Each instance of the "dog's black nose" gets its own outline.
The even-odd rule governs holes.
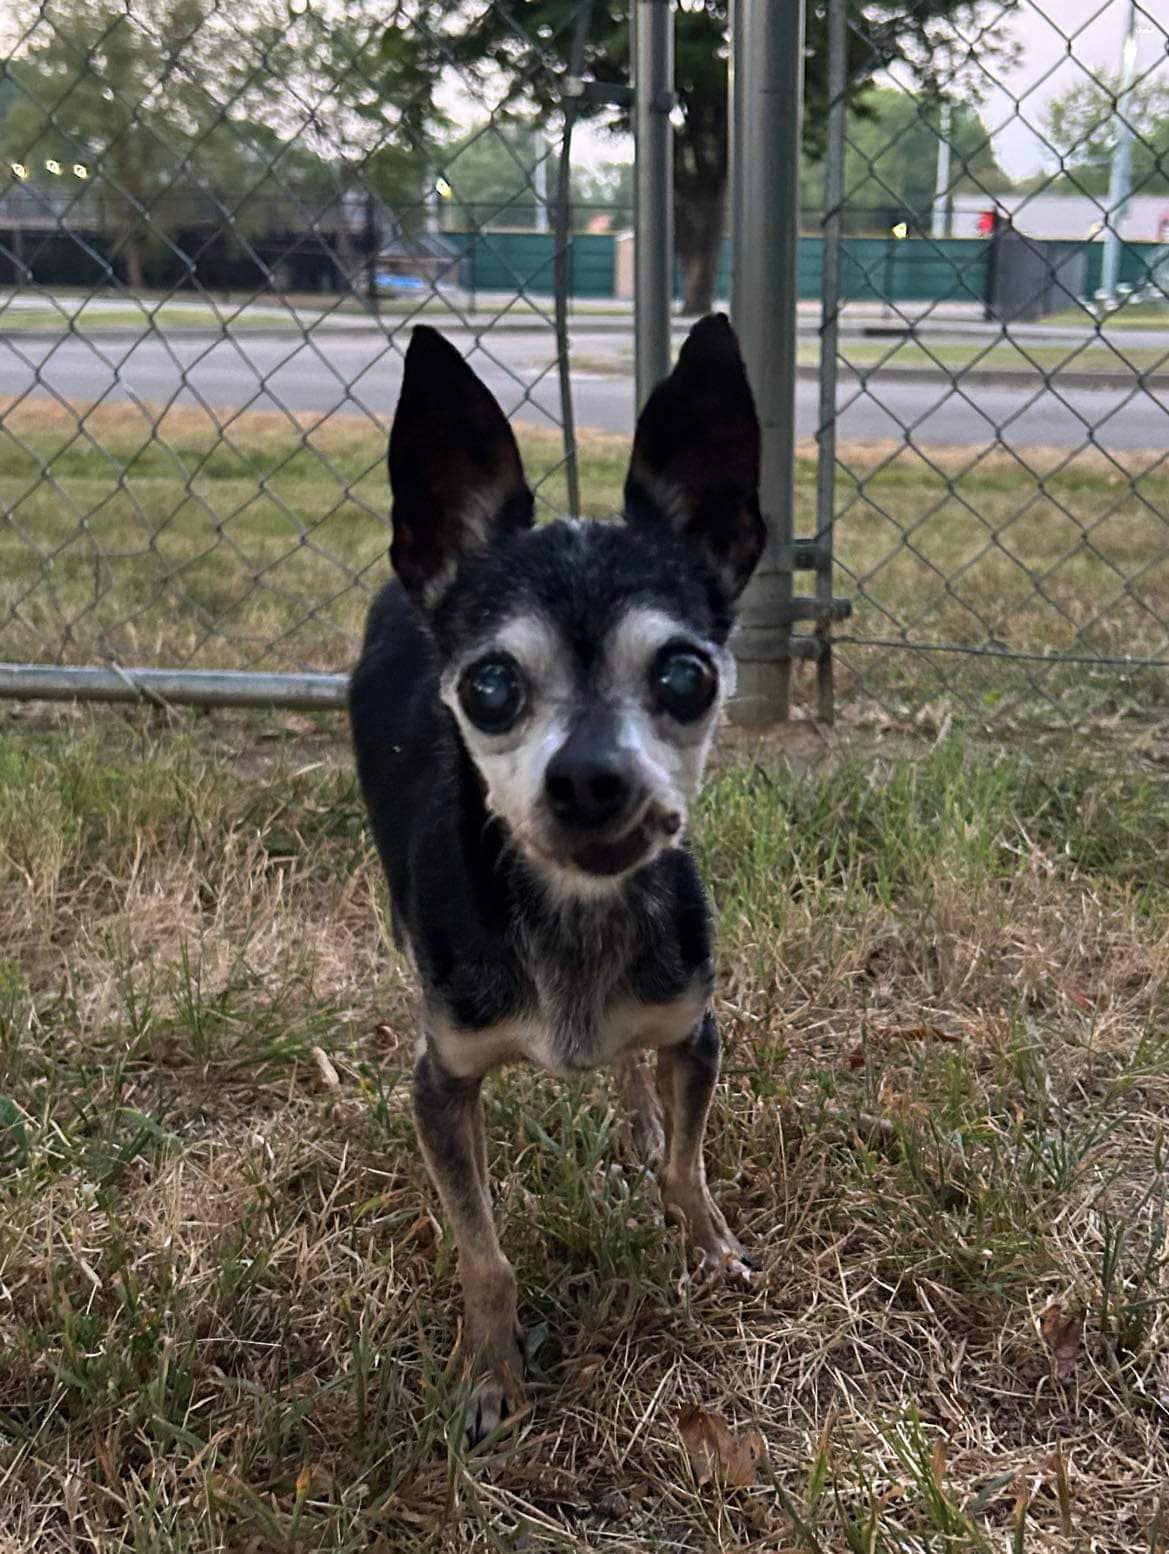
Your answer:
[[[627,756],[612,743],[611,738],[599,737],[596,731],[586,726],[576,729],[546,767],[545,784],[549,808],[561,823],[574,829],[591,830],[610,825],[619,820],[631,807],[634,791],[631,768]]]

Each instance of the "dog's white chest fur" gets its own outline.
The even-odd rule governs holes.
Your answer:
[[[572,1017],[566,1021],[539,1017],[508,1020],[484,1030],[466,1031],[440,1020],[430,1028],[430,1038],[444,1067],[458,1078],[475,1078],[502,1064],[525,1060],[557,1075],[610,1065],[632,1049],[669,1047],[686,1038],[695,1028],[705,1008],[705,991],[697,979],[680,998],[664,1004],[649,1004],[628,999],[616,1000],[601,1011],[591,1023]]]

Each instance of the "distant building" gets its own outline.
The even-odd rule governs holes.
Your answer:
[[[985,235],[985,215],[996,206],[1019,232],[1037,239],[1082,241],[1100,236],[1107,209],[1107,196],[1098,199],[1085,195],[1052,192],[1031,194],[955,194],[952,199],[951,236],[976,238]],[[1169,193],[1158,195],[1135,195],[1130,197],[1125,214],[1117,226],[1122,237],[1131,242],[1169,243]]]

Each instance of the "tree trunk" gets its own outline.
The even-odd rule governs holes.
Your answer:
[[[682,311],[686,314],[706,314],[712,309],[720,259],[725,220],[726,179],[713,177],[704,183],[686,180],[676,187],[676,243],[682,271],[683,289]]]
[[[132,230],[126,233],[124,244],[127,269],[127,282],[129,289],[140,293],[144,288],[144,282],[141,239],[138,232]]]

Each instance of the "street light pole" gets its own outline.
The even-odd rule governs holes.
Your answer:
[[[1116,133],[1111,165],[1101,276],[1101,290],[1110,301],[1115,301],[1119,278],[1121,252],[1120,225],[1125,216],[1131,181],[1133,134],[1130,118],[1132,91],[1136,75],[1137,47],[1135,0],[1129,0],[1122,55],[1121,80],[1114,113]]]
[[[937,241],[947,236],[950,175],[951,171],[951,145],[952,115],[951,104],[944,98],[941,103],[934,200],[931,215],[931,237]]]
[[[548,194],[548,160],[550,152],[546,138],[541,132],[535,139],[534,144],[537,156],[533,172],[533,181],[535,197],[535,230],[539,233],[547,233],[550,228]]]

